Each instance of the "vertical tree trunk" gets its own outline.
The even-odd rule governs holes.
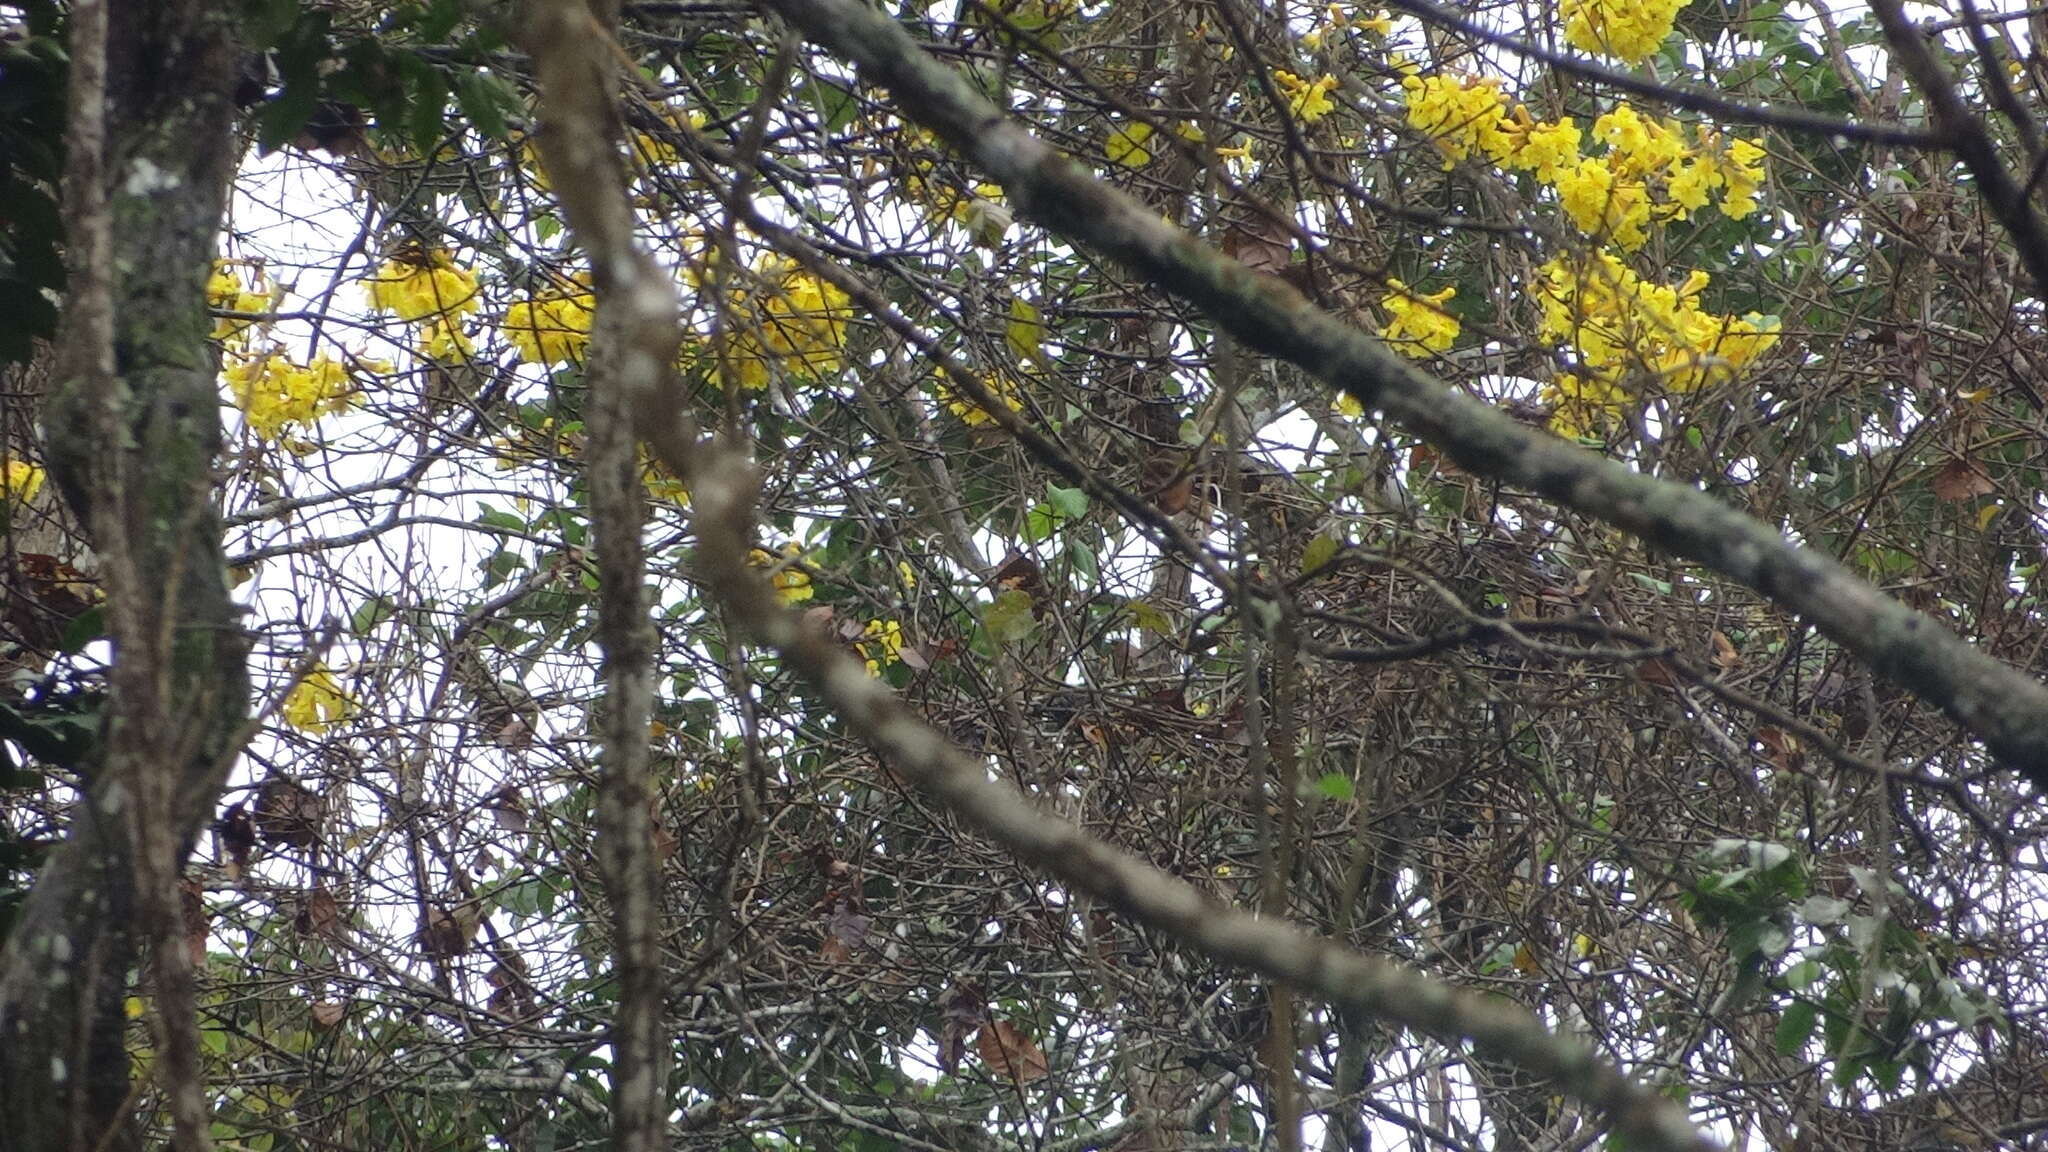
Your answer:
[[[0,954],[0,1133],[20,1152],[133,1146],[123,1005],[146,942],[180,939],[177,876],[224,783],[247,702],[245,645],[227,590],[212,474],[220,444],[219,403],[204,291],[235,159],[232,94],[237,59],[229,6],[198,0],[81,0],[71,7],[73,77],[65,196],[70,280],[44,429],[51,473],[87,528],[97,554],[115,657],[100,742],[68,839],[49,859]],[[181,948],[156,947],[151,956],[161,1018],[157,1062],[184,1148],[205,1145],[204,1104],[196,1090],[189,966]]]

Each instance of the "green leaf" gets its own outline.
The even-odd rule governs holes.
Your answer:
[[[1332,772],[1322,775],[1316,782],[1316,789],[1328,799],[1338,801],[1347,801],[1353,798],[1355,786],[1351,778],[1341,773]]]
[[[1047,502],[1037,503],[1028,511],[1023,533],[1027,542],[1036,544],[1048,538],[1056,528],[1059,522],[1059,517]]]
[[[1802,1050],[1813,1033],[1817,1018],[1817,1007],[1812,1001],[1796,1001],[1786,1008],[1775,1030],[1775,1045],[1779,1055],[1790,1056]]]
[[[106,634],[105,610],[104,605],[93,605],[67,624],[60,641],[60,650],[66,654],[76,654]]]
[[[521,106],[518,96],[504,79],[492,72],[472,71],[458,76],[455,88],[456,100],[462,114],[479,133],[487,138],[499,140],[506,138],[508,128],[507,115]]]
[[[1148,601],[1136,600],[1129,602],[1128,607],[1134,621],[1140,629],[1157,635],[1172,636],[1177,630],[1170,617],[1161,609]]]
[[[353,614],[351,620],[352,631],[359,637],[366,636],[379,625],[392,617],[395,613],[395,604],[387,597],[379,595],[366,600]]]
[[[1085,491],[1079,488],[1065,488],[1055,485],[1048,485],[1048,499],[1052,508],[1064,519],[1076,519],[1085,516],[1089,502]]]
[[[1032,599],[1029,593],[1015,589],[1009,589],[999,594],[984,613],[984,624],[990,636],[999,644],[1011,644],[1029,637],[1036,628]]]
[[[1322,534],[1310,541],[1303,551],[1300,570],[1303,575],[1314,573],[1329,564],[1336,556],[1342,546],[1341,542],[1332,535]]]
[[[1068,552],[1075,571],[1085,584],[1093,585],[1099,578],[1098,561],[1093,549],[1083,541],[1071,540],[1068,545]]]

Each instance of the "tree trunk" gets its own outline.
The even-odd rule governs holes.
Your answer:
[[[147,941],[181,941],[177,877],[224,784],[247,703],[245,644],[227,590],[212,474],[221,439],[216,369],[203,295],[235,159],[232,94],[237,58],[229,6],[197,0],[82,0],[71,7],[72,104],[65,194],[69,284],[44,428],[51,474],[84,523],[98,557],[115,659],[98,747],[66,841],[49,859],[0,954],[0,1131],[19,1152],[134,1146],[123,1006]],[[183,1148],[205,1145],[204,1104],[197,1091],[189,971],[183,948],[158,948],[150,956],[161,1020],[156,1061]]]

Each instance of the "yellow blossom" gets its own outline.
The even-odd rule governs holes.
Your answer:
[[[1495,79],[1462,79],[1448,74],[1425,77],[1410,75],[1402,81],[1409,125],[1434,140],[1445,155],[1443,167],[1447,169],[1477,151],[1497,162],[1503,161],[1514,151],[1515,141],[1505,129],[1505,101]]]
[[[431,358],[446,361],[461,361],[470,359],[474,353],[474,343],[455,319],[445,315],[428,321],[419,328],[419,346],[422,353]]]
[[[308,428],[323,416],[347,410],[355,403],[358,391],[346,367],[323,354],[304,366],[294,363],[276,349],[260,355],[232,355],[222,369],[232,397],[241,410],[248,428],[261,439],[275,441],[294,428]]]
[[[7,460],[0,470],[0,505],[10,510],[25,505],[35,498],[45,482],[46,474],[44,469],[33,463],[16,458]]]
[[[286,723],[299,730],[318,735],[351,718],[357,712],[357,703],[339,684],[331,670],[323,663],[315,666],[287,695],[282,705],[281,714]]]
[[[758,568],[775,568],[771,580],[783,604],[795,604],[810,600],[814,594],[811,576],[800,563],[801,547],[793,541],[783,545],[779,558],[761,549],[750,550],[747,563]]]
[[[503,327],[506,336],[520,351],[523,358],[531,363],[551,365],[580,362],[587,348],[594,316],[595,298],[588,286],[586,274],[573,278],[575,288],[551,290],[508,307]]]
[[[1688,0],[1562,0],[1560,10],[1568,43],[1584,51],[1608,55],[1630,62],[1635,62],[1657,51],[1671,32],[1677,12]]]
[[[405,321],[419,321],[434,317],[466,315],[477,311],[481,304],[476,273],[455,266],[452,256],[444,250],[436,249],[426,254],[388,260],[375,275],[365,281],[371,308],[390,313]]]
[[[900,661],[904,641],[900,623],[895,620],[872,619],[868,622],[855,646],[864,659],[870,676],[879,676],[883,668]]]
[[[1284,70],[1275,70],[1271,76],[1286,97],[1290,114],[1304,123],[1315,123],[1333,110],[1334,105],[1328,95],[1337,85],[1336,77],[1326,73],[1312,82]]]
[[[772,365],[813,381],[835,373],[846,364],[846,324],[851,317],[850,300],[845,292],[787,258],[776,255],[754,270],[763,287],[733,294],[734,326],[726,350],[743,388],[761,390],[768,386]]]
[[[272,310],[276,299],[271,290],[265,286],[265,278],[260,271],[256,275],[257,291],[246,287],[234,267],[226,261],[216,261],[206,286],[207,306],[217,311],[243,313],[265,313]],[[248,331],[257,321],[222,317],[217,319],[211,335],[213,339],[223,340]]]
[[[1502,126],[1512,149],[1503,162],[1508,167],[1532,171],[1538,180],[1552,185],[1580,159],[1581,132],[1576,125],[1565,119],[1551,122],[1538,122],[1533,119],[1525,106],[1518,104]]]
[[[1427,295],[1414,292],[1398,279],[1388,279],[1389,291],[1381,303],[1391,318],[1381,331],[1381,338],[1394,350],[1408,356],[1418,356],[1445,351],[1454,343],[1460,331],[1459,321],[1441,307],[1455,295],[1455,287],[1448,287]]]
[[[650,498],[686,507],[690,501],[690,493],[686,485],[663,464],[652,456],[643,444],[638,452],[644,486]]]
[[[1610,240],[1625,251],[1632,251],[1646,241],[1651,205],[1649,190],[1640,181],[1615,173],[1603,159],[1587,158],[1560,172],[1556,182],[1561,204],[1576,225],[1591,236]]]
[[[1105,155],[1112,163],[1131,168],[1141,167],[1149,163],[1153,155],[1147,144],[1153,134],[1153,127],[1144,123],[1133,123],[1120,126],[1112,130],[1104,146]]]
[[[971,428],[991,427],[997,423],[995,416],[978,402],[956,392],[942,379],[938,386],[939,395],[948,410]],[[982,381],[983,388],[1012,412],[1022,411],[1023,403],[1013,382],[991,376]]]
[[[1603,379],[1563,374],[1542,390],[1540,399],[1551,407],[1550,426],[1558,435],[1573,439],[1602,435],[1619,422],[1633,404],[1633,398],[1613,383]]]

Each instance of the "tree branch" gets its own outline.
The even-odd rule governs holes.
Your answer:
[[[1643,475],[1526,426],[1410,365],[1373,338],[1313,306],[1277,278],[1256,273],[1190,237],[1014,123],[961,77],[922,51],[904,29],[858,0],[770,0],[812,40],[853,61],[871,81],[890,87],[905,114],[941,135],[995,177],[1023,212],[1065,238],[1093,247],[1199,307],[1221,328],[1262,353],[1292,362],[1429,440],[1469,472],[1518,486],[1625,529],[1657,547],[1694,559],[1797,613],[1880,672],[1937,705],[2038,786],[2048,789],[2048,688],[1884,595],[1827,556],[1796,546],[1776,530],[1689,487]]]

